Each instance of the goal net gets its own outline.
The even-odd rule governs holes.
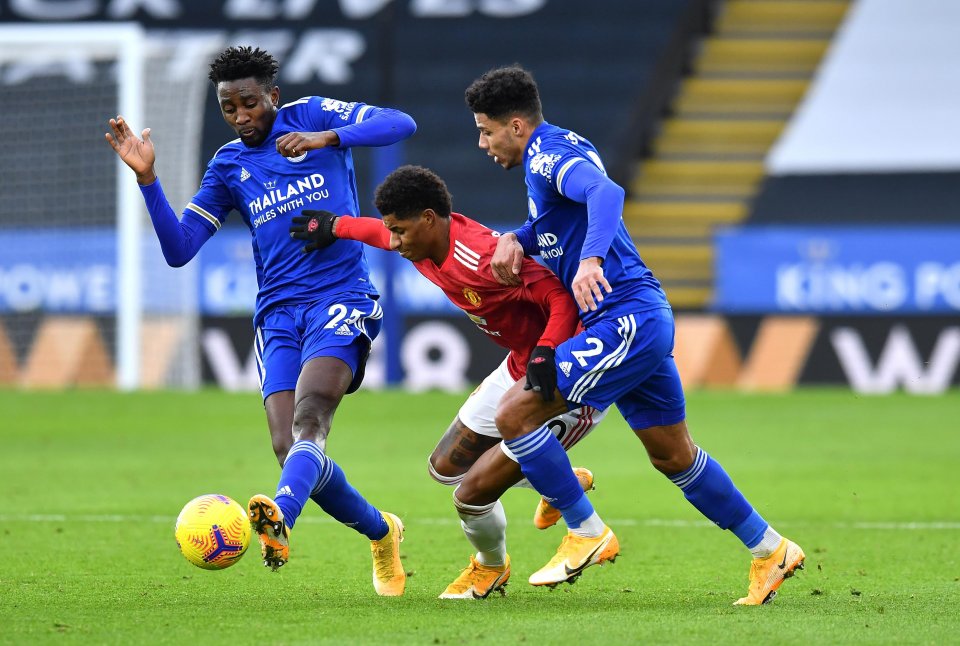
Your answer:
[[[122,164],[104,140],[108,119],[122,113],[136,131],[151,126],[158,151],[157,171],[175,211],[188,202],[199,181],[199,151],[206,78],[198,73],[209,54],[203,47],[178,52],[174,41],[148,38],[140,26],[130,24],[86,25],[34,25],[0,26],[0,83],[8,104],[0,125],[0,296],[0,384],[48,388],[115,384],[124,390],[145,387],[195,387],[199,382],[197,271],[194,262],[176,270],[165,265],[132,172]]]

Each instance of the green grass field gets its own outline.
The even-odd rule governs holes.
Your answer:
[[[200,493],[225,493],[243,503],[253,492],[273,493],[278,475],[257,394],[198,394],[28,393],[0,391],[0,519],[0,643],[394,644],[852,643],[958,643],[960,634],[960,393],[939,397],[860,397],[840,391],[803,391],[786,397],[694,392],[688,399],[688,419],[694,438],[717,458],[764,516],[807,550],[807,569],[784,584],[775,603],[750,609],[730,606],[746,590],[749,555],[732,535],[710,526],[648,462],[640,444],[616,413],[572,453],[573,463],[591,467],[598,480],[591,500],[620,538],[622,554],[615,564],[588,570],[575,585],[550,590],[529,587],[525,578],[552,556],[563,530],[537,531],[530,521],[537,498],[530,490],[514,490],[505,495],[513,573],[507,596],[478,601],[440,601],[436,597],[467,563],[470,551],[451,506],[451,491],[428,479],[425,459],[459,406],[461,396],[439,394],[359,393],[341,406],[327,450],[355,486],[379,507],[399,514],[405,521],[404,563],[410,575],[403,598],[379,598],[372,592],[368,542],[353,531],[330,521],[310,502],[293,533],[291,563],[275,574],[262,567],[255,545],[235,567],[218,573],[199,570],[180,557],[173,538],[173,522],[183,503]]]

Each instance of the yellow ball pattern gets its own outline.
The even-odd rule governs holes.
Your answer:
[[[207,494],[198,497],[187,503],[176,520],[175,537],[180,551],[187,560],[200,568],[214,570],[227,568],[239,560],[249,545],[251,538],[251,530],[246,511],[236,502],[227,496],[216,494]]]

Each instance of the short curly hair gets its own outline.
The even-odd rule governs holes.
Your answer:
[[[272,89],[275,85],[276,79],[279,69],[279,62],[268,52],[259,48],[253,48],[249,46],[228,47],[211,63],[208,78],[215,85],[223,81],[234,81],[247,78],[254,78],[266,89]]]
[[[375,190],[374,204],[381,215],[392,215],[401,220],[414,218],[425,209],[433,209],[440,217],[449,218],[452,208],[452,198],[444,181],[435,172],[420,166],[404,165],[391,172]]]
[[[471,83],[465,92],[465,102],[473,113],[486,115],[492,119],[498,120],[517,114],[536,121],[542,120],[542,108],[537,85],[531,73],[517,64],[490,70]]]

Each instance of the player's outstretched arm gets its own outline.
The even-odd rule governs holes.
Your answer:
[[[194,218],[184,217],[182,222],[169,205],[156,174],[154,166],[156,157],[149,128],[143,130],[140,139],[133,132],[124,118],[120,115],[108,121],[112,132],[104,134],[107,142],[126,165],[134,171],[166,262],[173,267],[182,266],[192,259],[213,232]]]
[[[292,217],[292,226],[288,229],[292,238],[307,241],[302,252],[307,253],[329,246],[338,239],[355,240],[385,250],[390,250],[390,233],[378,219],[346,216],[337,216],[328,210],[303,210],[301,215]]]
[[[141,134],[142,139],[138,138],[122,116],[118,115],[115,119],[111,118],[108,123],[111,129],[111,133],[106,133],[105,137],[108,143],[128,167],[136,173],[138,183],[144,185],[153,183],[156,179],[154,165],[156,157],[154,147],[150,137],[150,128],[144,129]]]
[[[395,249],[391,245],[391,233],[384,225],[381,219],[366,217],[360,217],[342,216],[337,218],[334,224],[334,234],[337,238],[355,240],[370,246],[389,251]]]

